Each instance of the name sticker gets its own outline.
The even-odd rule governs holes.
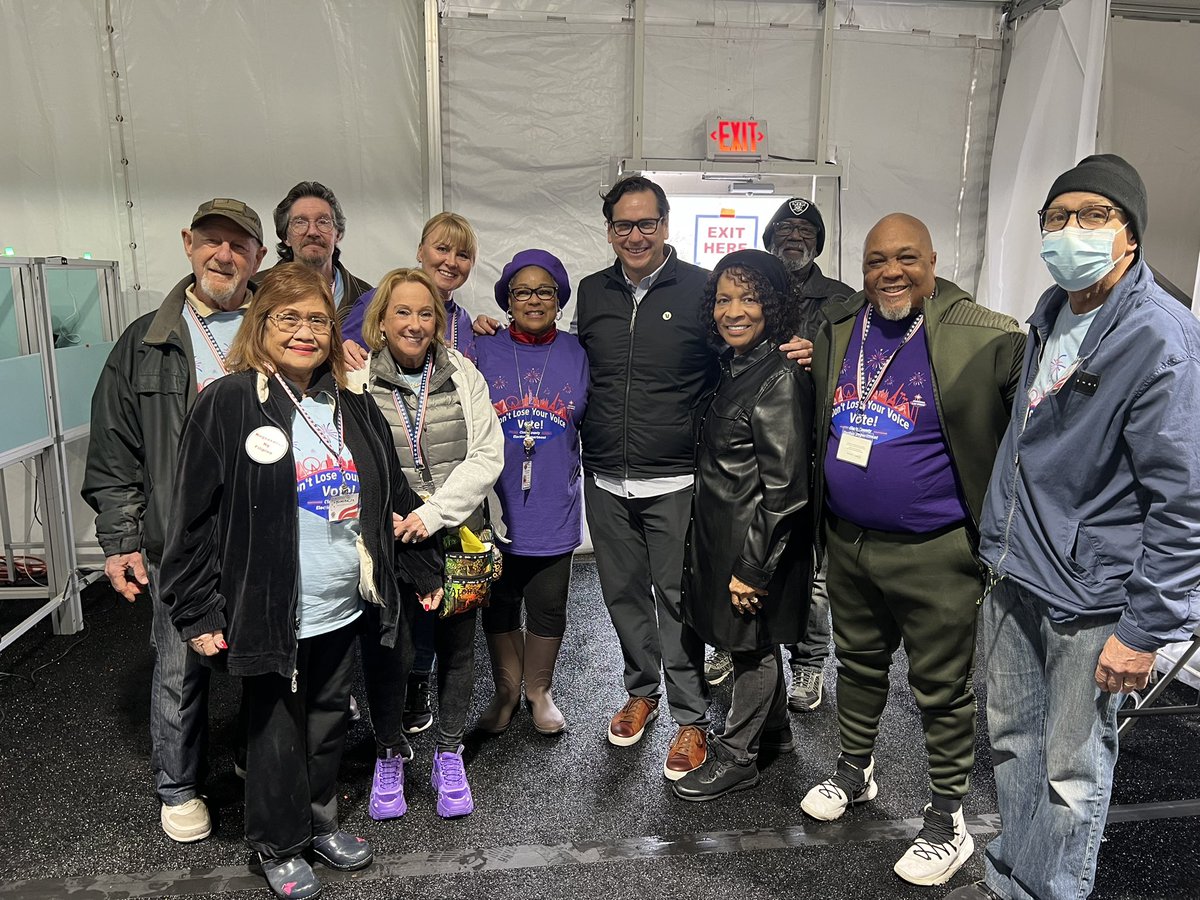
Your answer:
[[[289,450],[289,442],[283,431],[274,426],[262,426],[251,432],[246,438],[245,447],[248,456],[257,463],[266,464],[278,462]]]
[[[873,443],[871,439],[843,432],[840,439],[836,457],[840,461],[846,462],[863,468],[867,467]]]

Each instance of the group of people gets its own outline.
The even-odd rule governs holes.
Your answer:
[[[930,793],[920,831],[894,868],[910,884],[945,884],[975,849],[961,812],[974,762],[976,624],[982,616],[991,741],[1003,831],[986,849],[986,880],[952,891],[956,899],[1048,900],[1089,894],[1115,766],[1117,708],[1147,682],[1157,648],[1191,634],[1200,620],[1200,455],[1184,427],[1200,409],[1200,322],[1156,285],[1140,251],[1148,214],[1144,184],[1127,161],[1099,154],[1059,176],[1038,215],[1052,287],[1040,299],[1029,333],[936,274],[937,255],[927,226],[906,213],[883,216],[864,241],[861,292],[825,277],[815,261],[826,239],[821,213],[807,198],[789,198],[764,228],[763,247],[729,253],[711,273],[680,260],[669,241],[669,203],[660,185],[638,175],[619,180],[601,199],[613,265],[578,281],[571,331],[557,325],[573,289],[562,261],[544,249],[524,249],[505,265],[493,294],[506,319],[468,316],[453,298],[473,270],[479,243],[465,218],[441,212],[424,227],[413,268],[393,269],[372,289],[339,260],[346,219],[333,192],[301,181],[274,210],[280,262],[264,274],[262,223],[244,202],[219,198],[200,205],[182,239],[193,271],[119,339],[97,386],[85,487],[113,586],[130,601],[147,592],[153,605],[152,760],[164,831],[177,842],[203,839],[212,829],[203,794],[209,670],[241,677],[247,840],[278,897],[315,897],[322,889],[312,862],[350,871],[371,864],[370,844],[338,827],[336,778],[353,705],[350,690],[358,646],[378,752],[368,810],[377,821],[404,815],[408,735],[438,723],[430,777],[443,818],[474,810],[461,750],[474,688],[475,608],[458,605],[444,559],[496,539],[504,560],[482,615],[495,689],[477,727],[504,732],[525,700],[536,731],[557,735],[567,724],[550,691],[565,629],[571,561],[586,513],[604,600],[622,649],[627,700],[609,719],[607,741],[620,748],[638,744],[665,702],[676,727],[662,768],[677,798],[704,802],[757,784],[759,752],[794,752],[781,645],[792,647],[792,708],[816,706],[830,612],[838,665],[838,758],[800,804],[806,815],[828,821],[875,797],[884,778],[873,756],[895,651],[903,644],[926,739]],[[713,729],[704,644],[729,655],[708,665],[734,677],[724,728]]]

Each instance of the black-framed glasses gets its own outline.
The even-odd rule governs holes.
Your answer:
[[[314,221],[301,216],[298,216],[291,219],[288,224],[289,230],[292,234],[305,234],[313,224],[320,233],[327,234],[332,233],[335,224],[332,218],[325,216],[319,217]]]
[[[1086,230],[1096,230],[1105,226],[1111,218],[1114,212],[1125,212],[1119,207],[1102,204],[1088,204],[1077,210],[1071,210],[1061,207],[1048,207],[1039,211],[1039,219],[1042,230],[1048,232],[1057,232],[1066,227],[1073,215],[1079,227]]]
[[[817,231],[815,227],[808,223],[801,223],[795,224],[787,222],[780,222],[774,226],[773,232],[774,238],[785,238],[796,232],[801,238],[814,239],[817,237]]]
[[[641,234],[648,235],[654,234],[663,220],[663,216],[635,221],[623,220],[610,221],[609,226],[617,236],[628,236],[635,226]]]
[[[301,326],[306,324],[314,335],[324,335],[329,333],[331,328],[331,319],[323,315],[300,316],[294,313],[275,313],[267,316],[282,331],[286,333],[294,333],[300,330]]]
[[[540,300],[545,301],[552,301],[557,299],[558,291],[557,287],[553,286],[541,286],[535,289],[523,288],[525,287],[510,289],[509,296],[512,300],[519,302],[527,302],[535,296]]]

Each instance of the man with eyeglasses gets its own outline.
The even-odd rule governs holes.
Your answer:
[[[299,261],[319,271],[330,284],[341,321],[361,295],[371,289],[372,285],[350,273],[341,261],[340,242],[346,231],[346,217],[338,200],[332,190],[317,181],[303,181],[294,185],[273,211],[273,218],[279,243],[275,246],[280,262]],[[265,275],[268,269],[259,274],[259,279]]]
[[[200,205],[181,237],[193,270],[169,292],[158,310],[136,319],[118,339],[100,375],[92,400],[91,431],[82,496],[97,513],[95,534],[106,556],[105,572],[115,590],[130,602],[148,593],[153,613],[151,640],[154,658],[150,691],[151,764],[161,805],[160,822],[166,834],[177,842],[199,841],[211,834],[211,818],[200,792],[207,745],[209,669],[182,642],[158,593],[158,573],[170,510],[183,419],[201,389],[225,374],[224,361],[251,296],[251,280],[266,253],[259,215],[241,200],[215,198]]]
[[[709,696],[703,677],[703,643],[681,619],[680,596],[685,537],[690,514],[694,446],[692,414],[703,392],[716,381],[716,360],[699,313],[708,271],[681,261],[668,242],[670,209],[663,188],[642,176],[620,179],[602,198],[608,241],[617,256],[613,265],[581,280],[577,296],[578,336],[588,356],[591,382],[588,411],[582,426],[585,508],[604,599],[622,647],[627,701],[611,720],[607,739],[616,746],[631,746],[642,738],[646,725],[657,716],[663,673],[671,713],[678,727],[664,764],[664,776],[675,781],[706,760]]]
[[[987,713],[1002,830],[985,851],[985,880],[952,892],[951,897],[1057,900],[1091,894],[1118,749],[1117,712],[1129,694],[1145,689],[1159,648],[1192,635],[1200,622],[1200,449],[1195,432],[1200,416],[1200,325],[1190,311],[1158,286],[1142,252],[1148,214],[1147,191],[1137,171],[1118,155],[1091,155],[1054,180],[1040,214],[1043,259],[1056,285],[1044,293],[1030,319],[1030,333],[1018,395],[990,483],[981,526],[980,552],[992,585],[980,614],[988,669]]]

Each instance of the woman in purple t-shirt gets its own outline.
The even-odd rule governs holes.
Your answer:
[[[532,249],[519,252],[504,268],[495,287],[496,301],[508,314],[510,325],[493,336],[477,337],[477,364],[485,379],[505,437],[504,469],[495,489],[501,503],[507,541],[504,569],[482,616],[497,690],[478,723],[481,730],[496,733],[506,730],[519,704],[522,680],[536,730],[544,734],[559,734],[567,723],[550,694],[553,672],[565,630],[572,553],[582,542],[581,460],[578,430],[587,402],[588,362],[578,338],[555,327],[572,289],[561,261],[544,250]],[[522,599],[526,610],[526,630],[521,629]]]

